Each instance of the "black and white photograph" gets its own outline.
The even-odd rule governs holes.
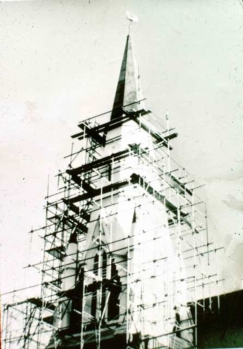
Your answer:
[[[243,0],[40,0],[0,1],[0,126],[0,271],[1,349],[156,349],[243,348],[243,26]]]

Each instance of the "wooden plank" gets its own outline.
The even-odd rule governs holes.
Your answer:
[[[118,161],[129,155],[129,151],[130,150],[126,149],[125,150],[118,152],[102,158],[94,161],[90,163],[85,164],[79,167],[72,169],[68,169],[66,172],[71,175],[73,176],[74,175],[86,172],[99,167],[104,166],[111,163],[113,161]],[[73,180],[76,180],[76,176],[75,179]],[[75,182],[78,183],[80,182]]]
[[[82,201],[82,200],[86,200],[93,197],[98,196],[102,194],[106,194],[110,192],[112,190],[116,190],[120,188],[129,184],[129,180],[125,180],[121,182],[118,182],[105,186],[101,188],[95,189],[96,190],[92,193],[87,193],[79,195],[76,196],[68,200],[66,200],[67,205]]]
[[[93,136],[91,134],[93,131],[95,135],[96,134],[101,132],[105,132],[105,133],[113,129],[118,127],[132,119],[134,120],[142,115],[145,115],[151,113],[151,111],[142,109],[136,112],[128,113],[124,110],[123,111],[125,115],[125,116],[120,117],[113,119],[108,122],[99,125],[92,128],[89,128],[87,124],[86,126],[84,122],[78,125],[83,131],[76,134],[71,137],[74,138],[83,139],[83,137],[86,137],[85,132],[86,129],[86,133],[91,132],[91,133],[87,135]]]
[[[136,183],[138,184],[150,194],[154,196],[157,200],[165,204],[166,208],[170,210],[172,213],[176,215],[178,210],[178,208],[164,196],[157,191],[145,181],[143,177],[135,173],[131,175],[131,181],[132,183]],[[187,215],[187,214],[180,210],[180,213],[182,217],[188,216]]]

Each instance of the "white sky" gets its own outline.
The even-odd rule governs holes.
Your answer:
[[[241,0],[143,0],[137,1],[81,0],[6,2],[0,3],[0,74],[1,78],[0,91],[0,147],[1,233],[1,258],[2,292],[26,284],[19,269],[26,265],[28,230],[45,225],[43,208],[48,173],[52,179],[62,165],[62,158],[69,153],[71,145],[70,135],[77,132],[76,125],[80,120],[111,109],[120,68],[128,26],[124,15],[127,10],[139,17],[139,24],[133,27],[133,41],[142,81],[144,95],[147,99],[147,107],[164,119],[166,110],[169,110],[171,126],[177,129],[179,136],[174,142],[174,157],[201,183],[206,185],[200,195],[207,201],[210,233],[218,246],[225,246],[225,261],[224,265],[225,291],[239,289],[243,272],[243,226],[242,222],[243,198],[242,180],[243,156],[242,138],[243,130],[243,6]],[[55,181],[51,179],[51,187],[55,190]]]

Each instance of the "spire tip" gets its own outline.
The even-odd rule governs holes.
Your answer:
[[[133,23],[138,23],[138,17],[132,14],[128,11],[126,13],[126,18],[128,19],[129,23],[128,31],[128,35],[130,35],[130,28]]]

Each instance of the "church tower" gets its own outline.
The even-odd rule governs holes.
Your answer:
[[[178,135],[169,129],[161,131],[150,122],[151,111],[146,109],[141,89],[140,79],[134,55],[131,36],[127,35],[126,43],[114,103],[107,122],[100,122],[102,115],[78,124],[82,131],[73,136],[86,144],[86,162],[77,166],[73,162],[67,171],[70,183],[69,197],[65,201],[67,215],[74,216],[79,225],[83,213],[90,215],[84,233],[74,227],[67,245],[63,266],[61,293],[53,318],[53,324],[59,329],[55,335],[60,348],[72,347],[77,348],[81,346],[88,349],[99,348],[141,348],[169,347],[176,324],[175,307],[185,307],[187,330],[183,331],[179,336],[184,348],[193,347],[194,323],[189,309],[186,305],[186,294],[184,282],[184,269],[182,261],[171,238],[168,222],[177,219],[179,209],[170,193],[166,194],[174,180],[185,198],[192,193],[171,175],[169,161],[170,141]],[[187,213],[179,211],[180,219],[187,223]],[[55,348],[54,341],[51,340],[47,348]],[[80,236],[84,242],[81,248],[79,242]]]
[[[47,349],[67,348],[78,349],[117,349],[197,348],[197,317],[199,300],[209,295],[212,284],[217,285],[217,275],[212,269],[209,262],[214,265],[210,250],[205,219],[204,205],[195,195],[196,185],[187,172],[171,159],[172,141],[178,136],[166,118],[166,125],[145,106],[138,70],[133,51],[132,37],[128,34],[112,110],[78,123],[79,132],[72,136],[77,146],[68,157],[69,162],[66,171],[58,174],[60,191],[47,197],[46,209],[47,223],[43,234],[44,244],[44,257],[42,265],[42,289],[40,298],[26,300],[39,310],[38,332],[32,334],[31,340],[38,342]],[[32,324],[25,327],[30,335]],[[20,343],[26,340],[21,336]]]

